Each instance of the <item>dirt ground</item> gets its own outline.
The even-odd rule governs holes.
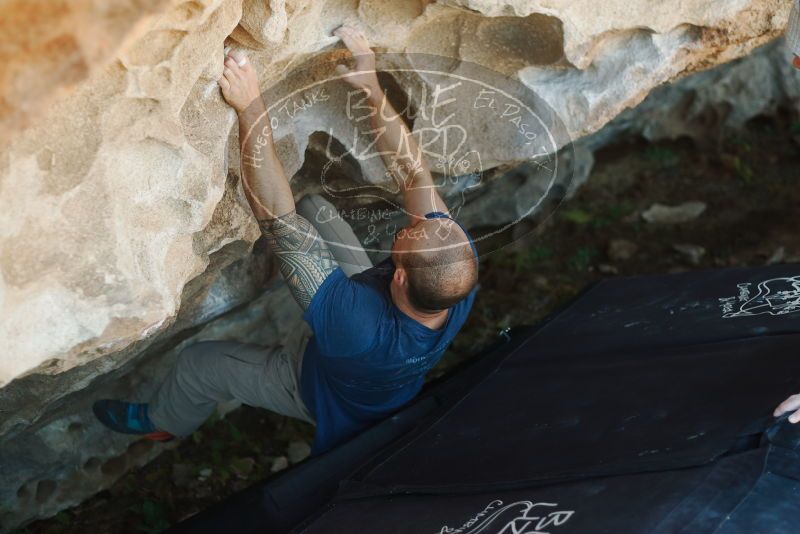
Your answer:
[[[723,136],[712,148],[700,148],[688,139],[652,144],[632,138],[596,153],[596,164],[588,183],[544,224],[522,240],[482,258],[480,291],[468,322],[431,376],[441,375],[458,362],[474,355],[506,326],[535,323],[593,281],[605,277],[784,262],[800,262],[800,234],[796,217],[800,216],[800,118],[784,112],[776,117],[752,120],[745,131]],[[268,476],[283,464],[286,456],[300,456],[313,434],[311,426],[244,406],[224,419],[208,422],[193,436],[139,470],[129,472],[113,486],[76,507],[22,529],[18,533],[55,533],[89,531],[96,533],[154,533]],[[648,224],[640,215],[654,203],[674,205],[697,200],[707,204],[705,212],[690,222],[675,224]]]

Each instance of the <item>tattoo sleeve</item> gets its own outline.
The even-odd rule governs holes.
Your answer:
[[[280,270],[296,300],[303,310],[309,306],[314,295],[325,279],[339,266],[325,242],[310,222],[295,212],[274,219],[259,221],[259,225],[267,239],[268,245],[278,259]]]

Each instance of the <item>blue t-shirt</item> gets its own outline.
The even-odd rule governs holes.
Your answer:
[[[420,391],[426,374],[439,360],[465,321],[473,303],[477,287],[464,299],[449,309],[445,324],[437,330],[430,329],[399,310],[392,302],[389,288],[395,267],[390,257],[377,265],[348,279],[340,268],[329,275],[317,291],[304,315],[313,332],[304,354],[300,381],[303,400],[317,422],[312,454],[321,453],[348,439],[407,403]],[[435,212],[427,218],[442,216]]]

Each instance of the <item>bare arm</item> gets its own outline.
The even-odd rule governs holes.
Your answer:
[[[313,297],[326,278],[339,266],[325,242],[308,220],[294,212],[270,221],[259,221],[262,230],[267,239],[268,245],[278,258],[280,270],[298,304],[305,310],[310,304]]]
[[[379,83],[375,69],[375,59],[366,39],[362,33],[348,26],[342,26],[334,32],[345,44],[353,54],[356,61],[356,73],[350,72],[343,66],[336,67],[338,74],[348,74],[344,79],[354,87],[365,91],[368,96],[368,102],[374,109],[370,117],[372,129],[378,131],[375,145],[380,154],[385,165],[400,186],[403,196],[404,206],[413,224],[415,220],[424,219],[425,214],[433,211],[448,212],[446,205],[436,190],[429,168],[423,157],[417,142],[402,119],[388,100]]]
[[[395,110],[380,87],[376,85],[369,94],[369,101],[378,111],[370,117],[374,130],[384,131],[376,140],[376,147],[380,152],[385,165],[400,185],[403,195],[405,209],[413,223],[415,219],[424,219],[425,214],[436,211],[448,213],[448,209],[436,188],[429,168],[421,153],[415,138],[411,134],[405,123]]]
[[[238,111],[239,125],[239,135],[241,146],[241,169],[244,191],[250,205],[259,221],[268,221],[293,212],[295,208],[292,192],[283,167],[277,156],[268,115],[262,98],[259,94],[245,110]]]
[[[259,90],[256,74],[252,66],[241,52],[234,52],[226,58],[223,78],[219,82],[225,99],[237,112],[239,120],[239,135],[241,146],[241,159],[242,181],[246,197],[266,238],[271,251],[277,256],[280,269],[295,299],[304,310],[308,307],[315,293],[327,276],[338,267],[324,241],[309,221],[297,214],[290,185],[275,148],[268,114]]]

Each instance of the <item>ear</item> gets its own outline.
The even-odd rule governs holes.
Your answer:
[[[396,266],[393,276],[393,283],[394,283],[400,286],[405,286],[407,283],[407,274],[402,267]]]

